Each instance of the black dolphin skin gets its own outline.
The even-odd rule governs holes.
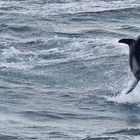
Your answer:
[[[133,74],[136,79],[133,83],[131,87],[126,93],[127,94],[131,92],[135,88],[138,83],[140,79],[140,36],[136,39],[122,39],[117,42],[122,43],[129,45],[127,46],[129,46],[129,63],[131,70]]]

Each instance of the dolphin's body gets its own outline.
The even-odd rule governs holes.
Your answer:
[[[130,93],[136,86],[138,83],[140,79],[140,36],[136,39],[123,39],[119,40],[119,43],[124,43],[128,45],[129,47],[129,64],[132,72],[136,79],[129,90],[126,92],[126,94]]]

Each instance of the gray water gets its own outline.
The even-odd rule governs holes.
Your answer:
[[[140,103],[139,86],[129,95],[120,95],[118,98],[113,96],[119,91],[123,92],[127,88],[134,79],[129,67],[128,60],[128,46],[120,44],[117,41],[122,38],[135,37],[140,34],[140,4],[139,0],[1,0],[0,3],[0,140],[28,140],[32,139],[43,140],[130,140],[140,140]]]

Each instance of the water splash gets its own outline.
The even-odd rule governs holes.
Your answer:
[[[115,95],[111,97],[107,97],[107,100],[118,104],[140,104],[140,87],[138,83],[137,87],[131,92],[132,93],[126,94],[126,92],[129,86],[127,88],[123,89],[123,90],[119,95],[115,96]]]

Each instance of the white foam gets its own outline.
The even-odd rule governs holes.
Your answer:
[[[140,85],[136,85],[138,86],[131,92],[132,93],[126,94],[127,89],[124,89],[121,94],[120,94],[117,96],[110,97],[106,97],[107,100],[115,103],[122,104],[140,104]]]

